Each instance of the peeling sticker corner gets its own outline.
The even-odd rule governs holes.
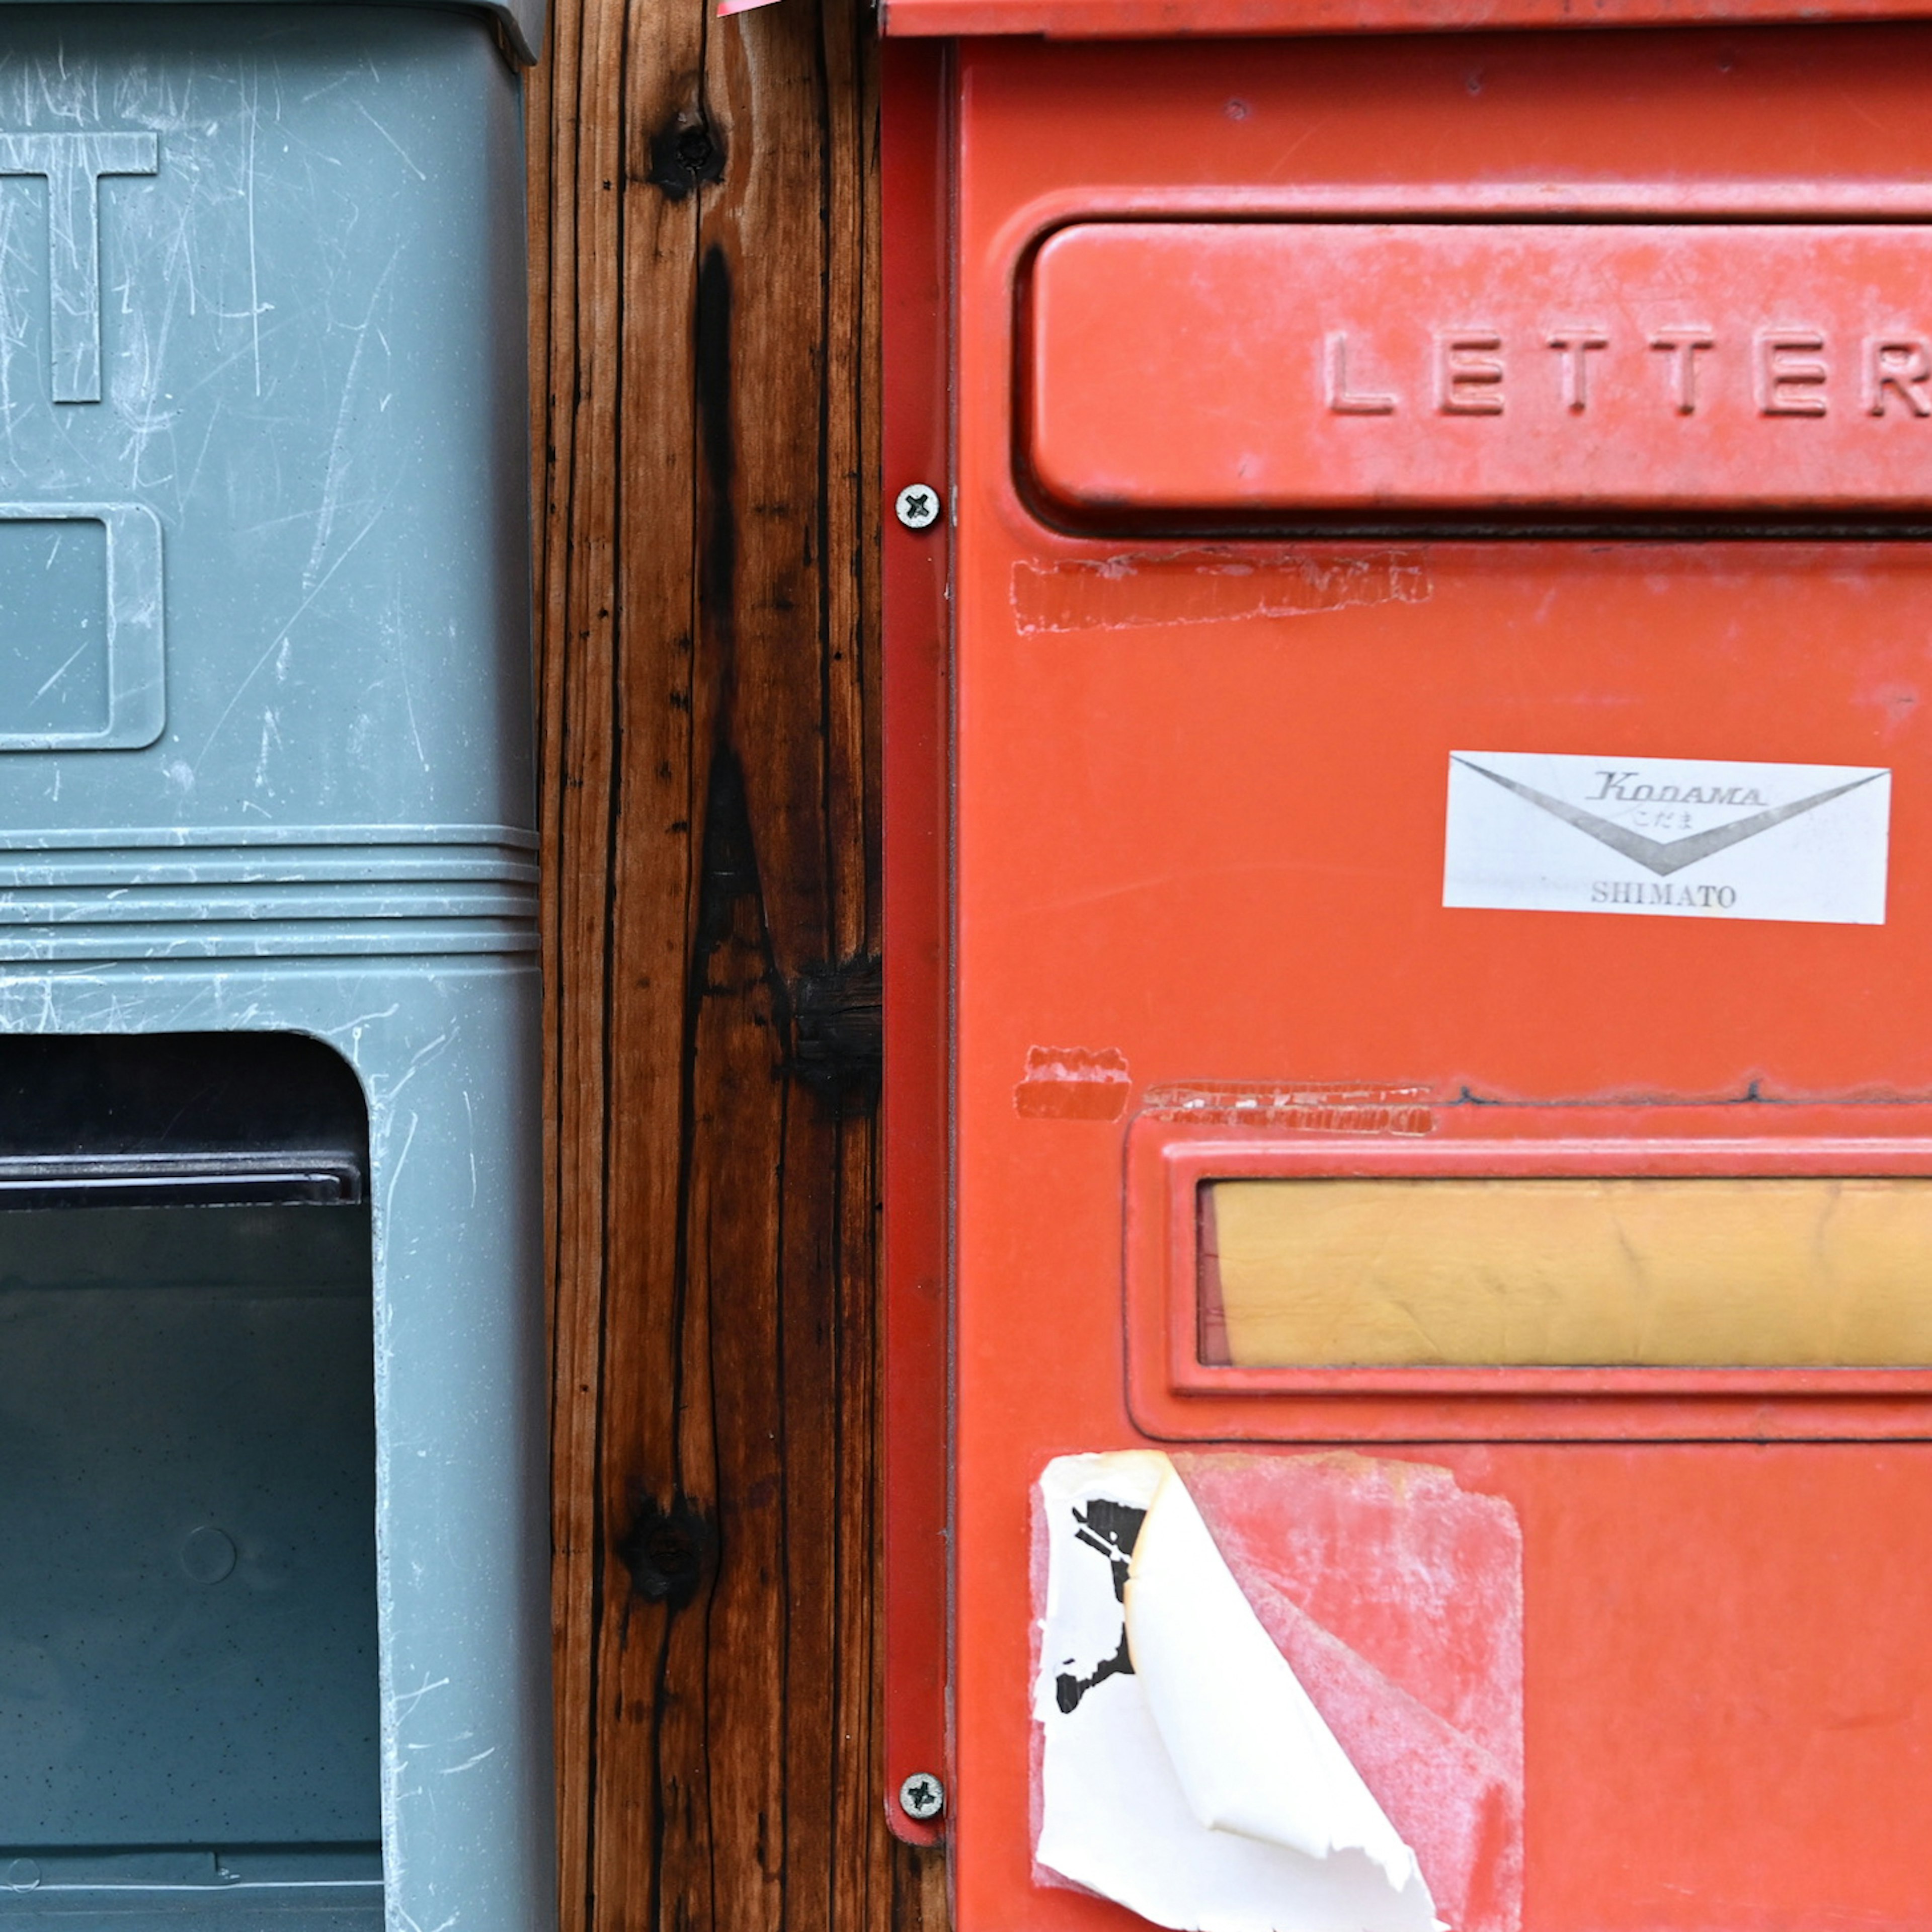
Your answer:
[[[1142,1114],[1156,1120],[1216,1126],[1249,1126],[1314,1132],[1426,1134],[1433,1130],[1435,1112],[1426,1086],[1376,1083],[1318,1083],[1248,1081],[1163,1084],[1150,1087],[1143,1099]]]
[[[1035,1879],[1110,1897],[1158,1924],[1204,1931],[1520,1932],[1522,1887],[1522,1568],[1520,1528],[1506,1499],[1464,1490],[1448,1468],[1357,1454],[1124,1452],[1058,1457],[1043,1471],[1034,1498],[1045,1564],[1036,1568]]]
[[[1211,547],[1154,554],[1129,552],[1100,558],[1064,559],[1048,564],[1023,559],[1012,566],[1012,603],[1016,626],[1022,634],[1202,624],[1309,615],[1348,608],[1426,602],[1432,592],[1424,552],[1418,550],[1329,554]]]
[[[1029,1048],[1024,1076],[1014,1090],[1014,1106],[1020,1117],[1029,1118],[1114,1121],[1124,1115],[1131,1096],[1131,1079],[1126,1057],[1118,1048],[1037,1046]]]

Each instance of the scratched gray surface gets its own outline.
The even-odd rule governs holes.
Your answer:
[[[137,754],[86,761],[26,754],[0,762],[0,824],[19,832],[102,824],[215,826],[498,824],[531,788],[526,705],[526,424],[502,402],[524,389],[523,167],[518,84],[478,17],[418,9],[88,5],[5,8],[0,40],[0,505],[123,504],[158,521],[162,576],[138,601],[160,603],[166,668],[152,743]],[[0,712],[0,735],[57,726],[58,683],[39,700]],[[98,202],[98,276],[91,272],[83,212]],[[98,667],[100,646],[77,638],[76,673]],[[143,561],[128,544],[115,563],[136,573]]]
[[[290,1028],[331,1041],[358,1071],[370,1107],[381,1894],[345,1845],[342,1870],[286,1867],[276,1847],[153,1846],[172,1875],[31,1856],[0,1818],[0,1918],[85,1932],[94,1924],[368,1926],[380,1912],[393,1932],[538,1932],[554,1918],[530,662],[522,146],[518,82],[481,14],[287,4],[0,6],[0,1032]],[[317,1810],[316,1833],[363,1828]]]

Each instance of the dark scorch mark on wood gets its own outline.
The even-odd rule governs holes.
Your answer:
[[[694,1599],[716,1550],[716,1526],[681,1492],[674,1496],[668,1509],[646,1493],[638,1497],[631,1526],[616,1543],[616,1552],[629,1573],[634,1590],[646,1601],[664,1604],[674,1612],[685,1608]]]
[[[883,997],[881,960],[878,954],[866,954],[829,966],[808,967],[794,980],[790,988],[790,1072],[818,1098],[832,1118],[851,1119],[869,1116],[876,1108],[880,1096],[883,1054]]]
[[[724,148],[716,132],[703,117],[683,110],[651,136],[649,146],[650,166],[646,178],[674,203],[683,201],[700,186],[715,184],[722,178],[725,163]]]

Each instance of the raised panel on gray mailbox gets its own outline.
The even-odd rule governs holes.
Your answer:
[[[528,816],[526,429],[503,405],[525,382],[518,86],[489,32],[474,19],[402,8],[370,14],[306,7],[121,13],[93,8],[13,13],[0,22],[0,822],[51,830],[96,819],[203,826],[514,824]],[[62,567],[38,583],[9,563],[9,525],[91,518],[106,566],[83,587]],[[44,754],[82,746],[128,755],[52,765]]]

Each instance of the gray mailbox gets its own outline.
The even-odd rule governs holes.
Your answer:
[[[539,1173],[520,80],[537,22],[519,9],[236,3],[0,6],[0,1924],[531,1932],[554,1918]]]

